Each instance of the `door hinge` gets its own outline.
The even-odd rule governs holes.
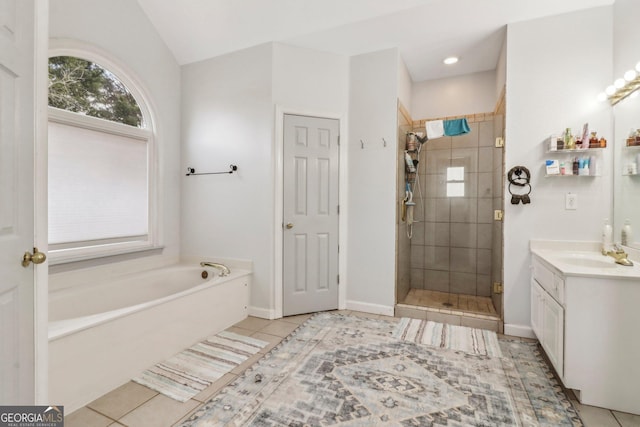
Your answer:
[[[340,205],[337,205],[337,213],[339,216],[340,212]]]
[[[504,292],[503,285],[503,284],[498,282],[494,282],[493,285],[493,294],[501,294]]]
[[[338,273],[337,278],[337,284],[340,284],[340,277]]]
[[[337,138],[337,144],[339,147],[340,143],[340,135],[338,135]]]
[[[495,147],[498,148],[502,148],[505,146],[505,142],[503,138],[501,137],[497,137],[495,140]]]
[[[504,217],[504,211],[502,210],[494,210],[494,220],[497,221],[503,221]]]

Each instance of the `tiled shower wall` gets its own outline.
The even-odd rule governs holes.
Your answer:
[[[500,193],[502,156],[502,149],[495,147],[494,115],[490,113],[468,117],[471,132],[465,135],[439,138],[426,142],[420,154],[419,172],[420,188],[414,188],[414,199],[417,203],[415,217],[418,222],[414,226],[410,255],[410,287],[414,288],[481,296],[491,296],[494,231],[494,188]],[[447,170],[452,167],[464,167],[464,192],[462,196],[452,197],[447,194]]]

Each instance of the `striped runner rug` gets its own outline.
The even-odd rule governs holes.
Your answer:
[[[496,332],[480,329],[439,323],[431,321],[416,319],[402,318],[393,334],[395,338],[435,347],[449,349],[493,357],[502,357],[502,356]]]
[[[216,335],[208,338],[145,371],[133,381],[148,387],[180,402],[185,402],[209,386],[219,378],[230,371],[266,346],[268,342],[226,331],[222,331]]]

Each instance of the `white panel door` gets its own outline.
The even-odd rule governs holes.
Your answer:
[[[35,128],[35,78],[34,74],[35,42],[35,0],[0,0],[0,405],[21,404],[35,404],[34,271],[31,263],[26,269],[20,264],[25,251],[32,251],[34,239],[34,156]]]
[[[338,215],[339,159],[338,144],[339,120],[286,114],[284,118],[284,217],[283,230],[284,236],[283,287],[283,312],[284,316],[334,309],[338,308]]]

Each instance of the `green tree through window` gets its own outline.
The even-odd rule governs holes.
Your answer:
[[[57,56],[49,59],[49,83],[48,102],[49,106],[141,128],[143,126],[141,110],[134,98],[121,81],[114,76],[111,72],[92,62],[75,57],[65,56]]]

